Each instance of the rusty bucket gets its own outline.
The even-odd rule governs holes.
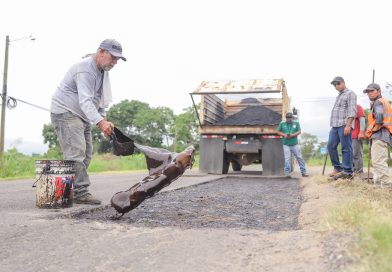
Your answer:
[[[36,181],[33,185],[36,189],[36,206],[40,208],[64,208],[72,206],[73,198],[73,187],[75,176],[75,162],[70,160],[38,160],[35,162],[36,168]]]

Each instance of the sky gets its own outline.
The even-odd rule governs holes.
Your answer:
[[[177,114],[193,104],[189,94],[203,81],[243,80],[269,78],[283,78],[286,83],[292,106],[298,108],[302,131],[315,135],[322,141],[326,141],[328,136],[330,112],[337,92],[329,82],[337,75],[344,77],[347,87],[358,95],[358,103],[367,109],[369,101],[362,91],[372,80],[373,68],[375,72],[375,82],[381,85],[384,95],[389,95],[390,90],[384,87],[392,81],[391,65],[390,12],[388,1],[360,1],[262,0],[199,0],[195,1],[157,0],[132,1],[70,0],[2,0],[0,6],[0,71],[3,76],[5,37],[9,35],[11,41],[9,51],[8,78],[8,95],[49,109],[52,94],[70,66],[79,61],[84,54],[95,52],[101,41],[107,38],[114,38],[121,43],[127,62],[119,61],[110,73],[114,104],[126,99],[143,101],[154,107],[163,106],[171,108]],[[14,109],[6,111],[5,148],[15,147],[25,154],[46,152],[47,147],[43,142],[42,131],[44,124],[50,123],[49,112],[19,102]],[[16,40],[32,35],[35,41],[28,39]]]

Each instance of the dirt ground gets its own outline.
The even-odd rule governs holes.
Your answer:
[[[2,187],[3,199],[10,198],[7,202],[0,201],[2,217],[0,236],[2,240],[0,247],[0,265],[2,271],[171,271],[342,271],[353,260],[347,252],[353,244],[355,238],[348,234],[326,232],[325,226],[321,223],[330,208],[335,206],[347,196],[341,191],[329,183],[319,183],[321,170],[310,168],[310,178],[303,178],[295,172],[291,184],[284,193],[285,187],[279,187],[282,193],[271,192],[271,196],[278,198],[287,205],[283,205],[272,214],[259,214],[256,209],[249,210],[256,216],[281,219],[281,225],[261,223],[260,225],[250,216],[239,217],[244,206],[237,206],[238,211],[223,210],[228,222],[236,223],[228,227],[217,219],[212,205],[203,206],[206,212],[194,213],[193,218],[199,220],[181,221],[179,225],[173,223],[175,218],[179,219],[189,212],[188,217],[192,213],[192,209],[185,211],[176,210],[163,224],[150,224],[160,206],[156,203],[151,207],[145,204],[149,216],[133,218],[131,212],[125,219],[117,221],[105,220],[88,220],[94,213],[94,209],[100,212],[107,210],[106,206],[90,209],[75,207],[71,210],[56,214],[48,211],[34,209],[30,202],[25,200],[19,211],[12,203],[13,192],[19,196],[21,191],[16,183],[0,184],[0,186],[15,186],[8,190]],[[93,184],[102,186],[102,195],[105,199],[112,194],[105,189],[106,184],[111,184],[111,191],[117,191],[115,187],[125,189],[124,185],[130,177],[112,176],[108,182],[106,176],[95,176],[93,180]],[[194,186],[207,177],[195,175],[181,178],[166,189],[165,195],[175,188],[178,192],[192,187],[174,188],[182,183]],[[209,219],[209,224],[201,226],[200,218]],[[211,197],[206,197],[205,204],[211,204]],[[124,183],[116,185],[116,179],[122,179]],[[265,204],[255,201],[259,209]],[[228,174],[234,179],[243,177]],[[162,208],[166,209],[165,204],[161,202]],[[216,181],[206,180],[207,184]]]

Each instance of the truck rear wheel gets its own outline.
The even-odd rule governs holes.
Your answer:
[[[233,161],[231,162],[233,170],[236,171],[241,171],[242,167],[243,166],[236,161]]]
[[[223,159],[222,174],[227,174],[229,169],[230,163],[230,162],[227,157],[228,157],[226,153],[227,152],[224,152]]]

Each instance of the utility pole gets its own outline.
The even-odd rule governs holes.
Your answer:
[[[3,163],[4,150],[5,124],[5,118],[7,99],[7,86],[8,66],[8,62],[9,44],[10,42],[8,34],[6,37],[5,48],[4,68],[3,75],[3,86],[2,90],[1,119],[0,143],[0,165],[4,164]]]

